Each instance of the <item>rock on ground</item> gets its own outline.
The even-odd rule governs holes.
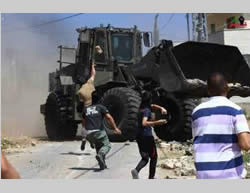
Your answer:
[[[169,179],[194,179],[196,170],[195,169],[194,162],[192,145],[192,141],[188,141],[184,143],[180,143],[175,141],[167,143],[168,142],[159,142],[158,146],[159,162],[158,167],[162,170],[162,174],[164,178]]]

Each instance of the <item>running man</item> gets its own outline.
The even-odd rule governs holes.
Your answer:
[[[145,92],[142,97],[142,101],[140,109],[139,126],[139,131],[136,139],[141,157],[141,159],[135,169],[131,170],[131,172],[133,179],[139,179],[139,174],[140,170],[146,166],[150,159],[149,174],[149,179],[154,179],[155,177],[156,168],[158,155],[157,156],[157,151],[155,141],[153,136],[152,129],[153,126],[162,125],[167,123],[167,119],[163,119],[155,121],[151,121],[151,109],[156,109],[161,110],[162,114],[166,114],[167,110],[166,109],[162,107],[157,105],[151,104],[151,95],[149,92]]]
[[[87,134],[86,138],[90,143],[94,145],[97,154],[96,157],[97,160],[101,170],[107,168],[105,161],[105,158],[111,148],[111,145],[103,125],[103,119],[106,118],[109,123],[114,130],[116,134],[121,134],[121,133],[120,129],[118,129],[114,120],[106,107],[100,104],[97,104],[98,100],[97,92],[93,92],[92,95],[92,104],[84,108],[82,116],[83,116],[83,118],[82,123],[85,128],[87,132]]]

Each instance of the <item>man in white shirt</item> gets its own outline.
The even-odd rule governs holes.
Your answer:
[[[219,73],[214,73],[209,76],[207,83],[208,85],[208,92],[211,97],[210,100],[201,104],[194,109],[192,116],[192,129],[194,141],[194,149],[195,165],[197,172],[196,176],[200,179],[232,179],[243,178],[247,175],[243,165],[243,160],[241,150],[246,150],[247,152],[250,148],[250,133],[247,121],[242,109],[227,98],[228,88],[228,84],[223,75]]]

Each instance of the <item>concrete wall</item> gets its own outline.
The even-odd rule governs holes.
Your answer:
[[[250,20],[250,13],[244,13],[243,15],[246,20]]]
[[[233,29],[231,30],[225,30],[211,34],[208,37],[208,41],[212,43],[215,43],[228,45],[237,46],[243,55],[249,55],[250,53],[250,29]]]
[[[240,50],[242,54],[250,54],[250,29],[238,29],[236,30],[228,30],[224,31],[224,42],[226,45],[230,45],[237,46]]]
[[[208,35],[208,42],[222,44],[224,44],[224,31],[219,31],[221,32],[218,32]]]

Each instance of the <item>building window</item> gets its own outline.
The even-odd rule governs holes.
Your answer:
[[[216,32],[216,28],[215,24],[211,24],[211,33],[215,33]]]
[[[105,47],[106,49],[105,45],[106,47],[105,35],[103,31],[97,31],[96,33],[95,46],[100,46],[98,47],[102,50],[99,54],[96,49],[95,52],[95,61],[98,63],[105,63],[105,51],[106,51]]]

